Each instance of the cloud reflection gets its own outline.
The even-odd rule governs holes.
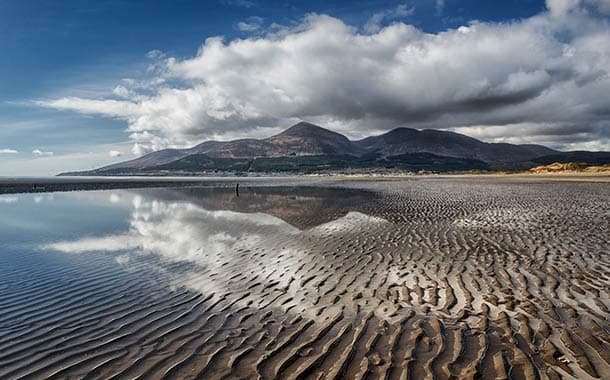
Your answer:
[[[46,248],[69,253],[100,251],[116,252],[136,250],[140,253],[152,253],[173,261],[187,261],[204,266],[212,264],[218,256],[228,252],[246,248],[264,241],[265,236],[289,235],[300,231],[277,217],[261,213],[242,213],[230,211],[209,211],[189,203],[179,202],[162,202],[155,200],[144,200],[142,196],[134,195],[132,203],[133,207],[129,231],[125,233],[98,237],[87,237],[73,241],[64,241],[48,244]]]
[[[244,260],[244,255],[235,255],[239,252],[247,252],[253,247],[266,247],[271,238],[284,238],[299,233],[298,229],[279,218],[262,213],[243,213],[223,210],[217,211],[210,211],[186,202],[164,202],[146,199],[139,194],[132,197],[132,210],[128,231],[124,233],[95,237],[84,237],[78,240],[54,242],[43,248],[69,253],[104,252],[120,253],[116,261],[123,266],[131,266],[133,256],[154,255],[161,257],[164,263],[179,263],[188,264],[189,269],[174,278],[176,286],[185,286],[201,292],[224,292],[226,278],[237,272],[249,273],[256,272],[270,280],[283,281],[288,277],[281,276],[269,255]],[[154,264],[154,270],[167,271],[163,265]],[[289,256],[294,256],[298,252],[290,252]]]
[[[298,288],[290,289],[292,283],[297,284],[310,274],[302,270],[304,265],[323,260],[323,255],[309,252],[306,241],[312,238],[318,241],[328,234],[340,234],[361,226],[388,222],[383,219],[368,216],[358,212],[349,212],[342,217],[306,230],[302,230],[277,217],[261,212],[248,213],[223,210],[209,210],[186,201],[175,202],[163,201],[138,194],[131,199],[132,210],[128,230],[124,233],[55,242],[42,248],[67,253],[108,252],[117,254],[116,262],[127,268],[145,260],[152,269],[169,274],[173,286],[183,286],[204,293],[226,294],[246,291],[253,284],[264,283],[290,294],[298,292]],[[181,268],[177,273],[167,268],[175,263]],[[146,259],[152,256],[161,257],[161,262]]]
[[[0,195],[0,203],[15,203],[18,201],[18,197],[14,196],[12,196]]]

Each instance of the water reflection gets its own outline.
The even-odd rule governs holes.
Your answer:
[[[336,234],[385,221],[349,209],[351,205],[358,204],[356,197],[371,197],[370,193],[327,189],[275,189],[242,189],[238,199],[233,191],[220,189],[159,190],[113,193],[107,198],[110,203],[130,208],[129,224],[126,231],[98,236],[87,236],[74,240],[62,240],[43,245],[44,249],[68,253],[107,252],[117,253],[116,261],[125,266],[145,262],[147,256],[162,257],[163,263],[147,262],[154,270],[173,273],[173,285],[186,287],[205,293],[223,294],[239,292],[259,283],[272,284],[273,288],[288,291],[292,282],[301,283],[309,274],[302,268],[313,263],[317,266],[324,257],[319,251],[309,253],[312,238],[314,243],[330,233]],[[167,264],[181,264],[169,270]],[[260,292],[268,288],[261,285]]]
[[[111,251],[126,251],[135,249],[141,252],[157,254],[172,261],[189,261],[205,268],[217,261],[220,255],[264,242],[264,237],[291,234],[300,231],[279,218],[262,213],[242,213],[222,210],[218,211],[207,210],[188,202],[166,202],[148,199],[136,194],[132,199],[133,208],[130,219],[129,230],[123,234],[116,234],[98,237],[88,237],[72,241],[66,241],[49,244],[48,248],[66,252]]]
[[[18,201],[18,197],[17,196],[7,195],[0,195],[0,203],[4,203],[8,204],[9,203],[14,203]]]
[[[271,187],[249,188],[241,186],[239,198],[232,189],[204,188],[173,190],[145,190],[137,193],[159,201],[174,202],[187,202],[207,210],[223,211],[233,211],[243,213],[263,213],[277,217],[298,228],[304,230],[342,217],[352,210],[367,214],[367,210],[359,208],[368,205],[375,194],[361,190],[307,187]]]

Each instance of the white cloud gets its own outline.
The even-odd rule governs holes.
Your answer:
[[[572,12],[585,10],[587,11],[598,12],[602,14],[610,14],[610,0],[546,0],[546,5],[550,12],[555,17],[563,17],[568,15]]]
[[[585,0],[585,4],[586,4],[593,7],[598,11],[602,13],[607,15],[610,14],[610,0]]]
[[[34,149],[32,152],[33,155],[38,156],[53,156],[54,154],[53,152],[47,151],[43,151],[39,149]]]
[[[88,114],[96,114],[123,119],[131,117],[139,112],[139,107],[137,104],[130,101],[123,101],[107,99],[103,100],[88,99],[73,97],[67,97],[58,99],[36,101],[35,104],[46,107],[67,110],[77,110],[80,112]]]
[[[546,0],[547,9],[548,8],[552,15],[557,16],[563,16],[575,9],[579,6],[580,0]]]
[[[165,56],[163,52],[159,50],[155,49],[146,53],[146,57],[150,59],[154,59],[161,58]]]
[[[18,152],[17,150],[11,149],[0,149],[0,154],[17,154]]]
[[[117,96],[123,98],[128,98],[135,95],[133,91],[129,89],[122,85],[117,85],[113,90],[112,92]]]
[[[118,157],[122,156],[122,152],[116,150],[113,150],[109,151],[109,156],[112,157]]]
[[[152,71],[151,86],[144,91],[125,82],[117,92],[123,99],[89,99],[70,97],[37,101],[42,106],[126,120],[135,154],[168,147],[189,146],[208,138],[221,139],[239,136],[265,136],[300,119],[310,120],[355,137],[404,125],[420,128],[463,129],[477,126],[480,138],[489,129],[504,131],[506,139],[527,135],[530,143],[544,141],[557,147],[572,144],[605,144],[610,133],[610,75],[610,25],[591,8],[601,10],[605,1],[584,0],[580,2],[548,0],[549,11],[524,20],[507,23],[473,23],[435,34],[425,33],[400,21],[384,26],[392,18],[412,12],[409,7],[395,8],[394,13],[378,17],[362,31],[330,16],[309,15],[298,25],[259,37],[224,42],[221,37],[208,38],[194,57],[184,60],[158,55],[158,63]]]
[[[122,159],[127,159],[132,158],[129,152],[131,145],[129,141],[115,143],[87,146],[79,146],[80,152],[60,152],[54,151],[54,156],[22,155],[9,155],[0,160],[0,175],[7,176],[46,176],[55,175],[61,172],[84,170],[92,169],[107,165]],[[118,151],[122,153],[122,158],[113,158],[109,156],[109,152],[113,150]],[[42,153],[45,149],[39,148]]]
[[[237,24],[237,29],[238,29],[243,32],[254,32],[262,28],[263,22],[263,18],[255,16],[251,16],[253,17],[249,17],[246,21],[242,21]]]
[[[382,28],[383,22],[413,15],[415,12],[415,7],[409,7],[407,3],[403,3],[391,9],[384,11],[376,13],[367,21],[363,27],[364,31],[371,34],[376,33]]]

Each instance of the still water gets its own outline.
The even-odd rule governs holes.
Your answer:
[[[232,189],[208,189],[157,189],[6,195],[0,197],[0,378],[85,376],[98,377],[138,375],[179,377],[201,375],[210,370],[200,359],[213,353],[207,347],[218,349],[218,343],[229,344],[236,350],[254,347],[234,339],[253,339],[274,322],[270,316],[281,303],[286,304],[296,296],[291,286],[310,263],[302,258],[306,243],[300,234],[309,231],[307,239],[317,239],[328,231],[339,230],[346,225],[384,221],[351,209],[373,196],[363,191],[304,188],[242,188],[238,197]],[[286,310],[280,310],[278,317],[285,318]]]

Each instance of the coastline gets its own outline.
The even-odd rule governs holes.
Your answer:
[[[245,183],[264,186],[278,186],[290,184],[306,184],[313,185],[336,184],[342,181],[385,181],[450,179],[463,180],[467,179],[471,180],[502,179],[518,181],[538,181],[553,182],[557,181],[610,183],[610,173],[592,173],[567,172],[563,173],[460,173],[428,174],[418,175],[398,173],[376,174],[345,174],[347,173],[279,176],[245,176],[169,177],[143,177],[139,176],[109,177],[51,177],[29,178],[0,178],[0,194],[37,193],[72,191],[83,191],[146,188],[220,187],[231,187],[238,183]]]

